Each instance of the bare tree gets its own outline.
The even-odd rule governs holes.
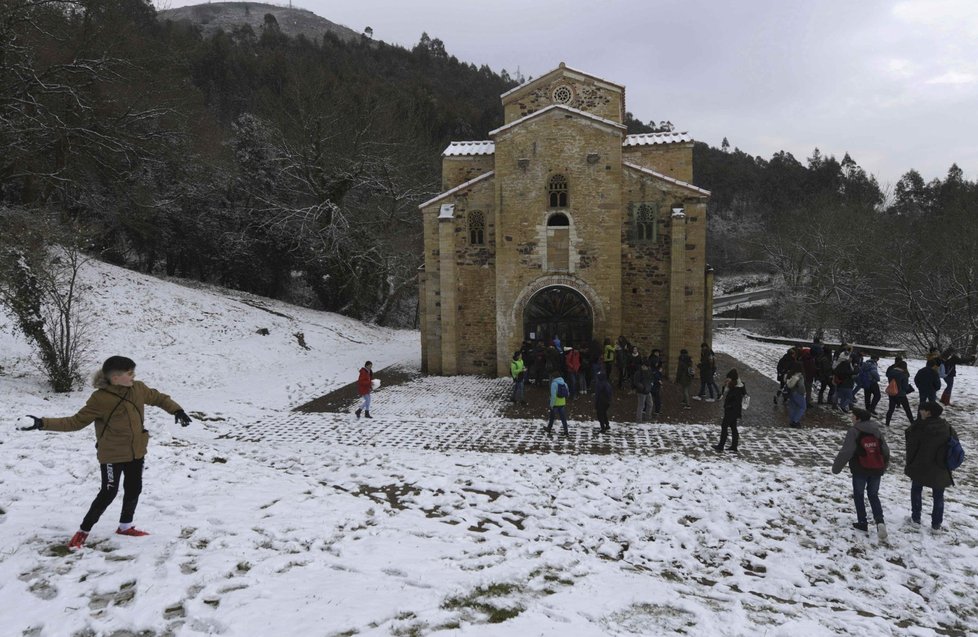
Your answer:
[[[89,259],[83,252],[83,232],[69,233],[26,212],[2,208],[0,212],[0,231],[5,238],[0,244],[0,302],[14,315],[19,329],[34,346],[41,366],[54,390],[60,392],[71,391],[80,380],[79,366],[87,344],[88,316],[82,306],[85,290],[79,279],[80,272]]]

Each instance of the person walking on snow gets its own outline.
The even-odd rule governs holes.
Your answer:
[[[879,539],[886,540],[887,534],[882,507],[878,494],[881,478],[888,468],[890,460],[890,451],[879,424],[871,420],[870,411],[853,407],[851,414],[853,423],[847,432],[842,447],[836,457],[832,467],[832,474],[839,474],[847,463],[851,472],[853,497],[857,515],[857,521],[852,527],[864,532],[868,532],[868,522],[864,494],[868,496]]]
[[[136,537],[150,534],[135,527],[133,520],[142,486],[144,460],[150,435],[144,426],[144,406],[149,405],[159,407],[175,417],[175,421],[186,427],[192,420],[181,407],[168,396],[135,380],[135,362],[123,356],[112,356],[104,362],[101,369],[94,375],[92,384],[95,389],[82,409],[73,416],[62,418],[39,418],[31,415],[34,425],[25,429],[64,432],[78,431],[95,422],[97,458],[100,465],[101,486],[78,530],[68,542],[69,549],[82,549],[91,530],[117,495],[121,479],[124,495],[117,534]]]
[[[564,379],[560,376],[559,372],[553,372],[550,388],[550,398],[549,403],[550,409],[549,422],[546,430],[548,434],[552,434],[555,417],[559,415],[563,426],[563,435],[569,436],[569,431],[566,413],[566,402],[569,395],[569,389]]]
[[[914,377],[914,382],[919,392],[919,396],[918,417],[919,415],[921,406],[930,402],[936,402],[942,385],[939,373],[939,368],[941,364],[940,358],[936,357],[928,360],[925,367],[920,368]]]
[[[739,442],[738,421],[742,416],[743,402],[747,392],[745,385],[740,379],[738,371],[734,368],[727,373],[721,393],[721,397],[724,397],[723,408],[723,416],[721,424],[721,433],[719,443],[712,448],[718,452],[723,452],[726,442],[729,428],[732,435],[730,451],[737,452]]]
[[[881,399],[881,394],[879,384],[881,380],[878,367],[879,354],[873,354],[863,362],[860,371],[860,378],[864,391],[865,409],[873,415],[876,415],[876,408]]]
[[[836,404],[837,408],[844,412],[848,412],[852,406],[854,399],[854,393],[855,383],[854,379],[855,373],[852,365],[850,361],[850,353],[844,350],[839,357],[839,361],[834,369],[834,373],[836,384]]]
[[[804,373],[800,363],[796,363],[794,368],[786,377],[784,390],[787,394],[789,415],[789,426],[795,428],[801,427],[801,421],[807,409],[807,393]]]
[[[931,528],[937,532],[942,528],[944,507],[944,492],[947,487],[954,485],[952,473],[946,463],[948,443],[951,437],[957,439],[956,431],[941,417],[944,408],[938,403],[933,401],[922,404],[920,408],[921,418],[905,431],[906,452],[905,456],[906,460],[905,474],[911,479],[911,521],[916,524],[921,524],[922,502],[922,492],[924,487],[931,487],[933,495],[933,504],[931,516]]]
[[[368,419],[372,418],[370,411],[373,383],[372,362],[368,360],[359,371],[359,375],[357,383],[358,392],[362,399],[362,403],[355,413],[356,417],[360,419],[361,413]]]
[[[899,358],[886,370],[886,377],[888,382],[887,391],[889,402],[887,413],[885,419],[885,426],[889,426],[894,412],[898,406],[903,408],[911,425],[915,420],[909,403],[908,394],[914,391],[909,381],[909,375],[906,361]]]
[[[513,359],[510,366],[511,376],[513,380],[513,386],[511,400],[514,403],[518,401],[522,404],[526,405],[525,394],[525,387],[526,371],[521,351],[516,351],[513,356]]]
[[[601,432],[606,433],[610,431],[610,423],[608,415],[612,397],[612,386],[603,370],[595,375],[593,383],[593,391],[595,395],[595,406],[597,419],[599,423]]]
[[[942,356],[945,368],[945,379],[946,387],[941,396],[940,401],[943,405],[948,406],[951,404],[951,395],[956,374],[956,368],[958,364],[973,364],[976,360],[976,355],[961,357],[953,346],[944,351]]]

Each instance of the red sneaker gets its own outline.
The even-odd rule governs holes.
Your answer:
[[[67,545],[68,549],[77,550],[83,548],[88,536],[88,533],[78,530],[72,537]]]
[[[121,528],[117,528],[116,534],[134,537],[141,537],[151,535],[147,532],[133,527],[131,527],[123,531]]]

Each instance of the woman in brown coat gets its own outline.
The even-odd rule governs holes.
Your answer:
[[[123,477],[124,494],[120,523],[116,533],[129,536],[143,536],[149,534],[134,527],[133,519],[142,485],[143,460],[147,450],[149,435],[144,426],[144,406],[148,404],[165,410],[184,426],[190,425],[191,420],[181,407],[168,396],[134,379],[135,363],[130,359],[118,355],[108,358],[93,379],[95,390],[81,410],[73,416],[64,418],[40,418],[33,416],[34,424],[30,429],[67,432],[81,430],[94,422],[97,454],[101,472],[101,487],[81,525],[68,544],[69,548],[78,549],[83,547],[90,531],[118,493],[119,481]]]

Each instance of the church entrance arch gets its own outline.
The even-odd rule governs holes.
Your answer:
[[[562,344],[580,347],[591,342],[593,330],[593,313],[589,303],[582,294],[570,287],[559,285],[546,286],[534,294],[527,303],[523,313],[524,340],[542,340],[548,343],[556,336],[560,337]]]

